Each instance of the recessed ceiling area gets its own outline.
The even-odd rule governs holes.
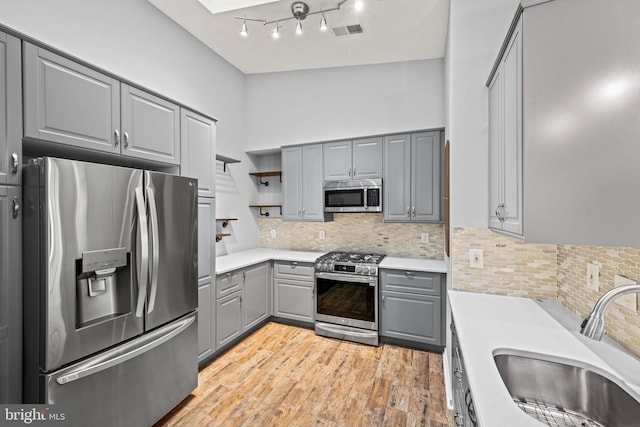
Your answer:
[[[347,0],[338,10],[325,13],[328,31],[320,31],[321,14],[311,14],[316,11],[332,9],[338,5],[338,0],[305,0],[311,13],[302,22],[303,34],[295,34],[296,20],[290,19],[279,23],[280,36],[277,40],[271,36],[274,24],[267,25],[249,19],[269,21],[292,16],[291,7],[293,0],[148,0],[157,8],[245,74],[384,63],[440,58],[444,57],[449,8],[449,0],[364,0],[363,10],[355,11],[355,0]],[[245,38],[239,34],[244,20],[235,17],[246,17],[248,34]],[[213,14],[208,8],[225,11]]]

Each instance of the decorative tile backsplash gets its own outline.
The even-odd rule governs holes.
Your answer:
[[[621,275],[635,281],[640,280],[640,248],[616,247],[558,245],[558,301],[571,310],[584,318],[588,315],[597,300],[601,295],[615,286],[615,275]],[[607,334],[638,355],[640,355],[640,314],[614,301],[608,308],[605,317]],[[586,287],[587,277],[587,263],[593,263],[599,265],[599,291],[594,291]],[[638,294],[634,294],[630,297],[635,298],[637,306]]]
[[[260,247],[323,252],[341,249],[355,251],[367,251],[384,253],[390,256],[396,256],[431,259],[443,259],[444,245],[444,225],[427,223],[383,223],[383,214],[369,213],[346,213],[342,214],[334,214],[334,220],[329,222],[294,222],[284,221],[280,218],[260,218]],[[421,243],[422,233],[429,233],[429,243]],[[275,230],[276,237],[271,237],[271,230]],[[319,238],[320,232],[324,232],[324,239]]]
[[[452,231],[451,259],[452,281],[453,289],[501,295],[549,299],[555,300],[557,293],[556,267],[557,257],[557,245],[525,244],[521,241],[489,230],[482,227],[454,227]],[[484,268],[470,268],[469,249],[479,249],[483,250]]]

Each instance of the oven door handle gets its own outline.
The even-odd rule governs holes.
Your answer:
[[[347,274],[334,273],[320,272],[316,272],[315,275],[316,279],[323,279],[340,281],[347,282],[353,282],[367,284],[374,287],[377,283],[377,276],[362,276]]]

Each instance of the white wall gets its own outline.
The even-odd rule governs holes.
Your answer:
[[[186,32],[145,0],[0,0],[0,23],[55,48],[218,119],[217,132],[217,151],[224,155],[242,160],[241,164],[229,166],[227,173],[222,173],[222,165],[218,164],[218,185],[220,189],[216,202],[218,216],[238,216],[239,220],[233,225],[233,236],[216,245],[219,254],[258,246],[258,221],[247,206],[256,189],[247,174],[254,166],[244,151],[245,131],[244,101],[245,75]]]
[[[285,145],[323,141],[361,136],[444,127],[444,63],[442,59],[373,65],[247,75],[246,85],[247,151],[269,150]]]
[[[452,226],[488,226],[488,91],[485,84],[517,8],[519,0],[450,0],[450,24],[447,50],[448,54],[448,92],[447,96],[448,110],[448,137],[451,142],[451,169],[450,184],[451,222]]]

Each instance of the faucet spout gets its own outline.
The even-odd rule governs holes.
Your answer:
[[[604,324],[605,326],[604,314],[607,308],[613,300],[622,295],[633,293],[640,293],[640,282],[635,284],[616,287],[602,295],[587,318],[582,322],[581,329],[581,334],[589,338],[600,341],[604,334]]]

